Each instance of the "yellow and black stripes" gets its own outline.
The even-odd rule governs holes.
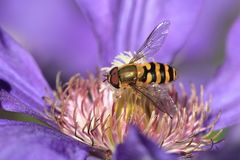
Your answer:
[[[139,77],[139,81],[146,83],[156,82],[155,66],[156,65],[152,62],[150,63],[146,63],[142,65],[143,69],[143,73],[141,77]]]
[[[140,78],[139,76],[139,81],[149,84],[150,83],[159,83],[157,84],[163,83],[167,83],[172,81],[176,79],[176,72],[175,68],[172,67],[167,64],[158,63],[154,62],[152,62],[143,64],[142,65],[143,70],[142,68],[143,73],[142,73]]]

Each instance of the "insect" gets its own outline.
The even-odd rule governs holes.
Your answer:
[[[125,88],[130,87],[138,93],[143,95],[152,102],[155,107],[156,107],[162,112],[166,113],[172,118],[176,109],[173,101],[171,97],[169,96],[168,91],[162,84],[168,83],[172,81],[176,80],[176,69],[169,65],[156,62],[137,63],[139,60],[148,56],[152,54],[156,54],[161,47],[168,33],[170,22],[168,21],[164,21],[155,27],[154,29],[133,57],[129,62],[129,63],[119,67],[113,67],[107,75],[104,76],[108,77],[106,79],[111,85],[117,89]]]

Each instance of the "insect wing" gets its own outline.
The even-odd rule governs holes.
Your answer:
[[[159,50],[163,44],[166,37],[168,33],[170,22],[168,21],[164,21],[158,25],[151,33],[145,41],[143,45],[141,46],[137,52],[130,61],[129,63],[133,63],[144,57],[148,56],[152,54],[156,54]]]
[[[156,107],[162,112],[167,114],[172,118],[176,112],[176,106],[173,100],[169,94],[167,89],[166,86],[162,85],[155,85],[151,84],[146,87],[136,86],[138,85],[132,84],[131,86],[134,90],[140,94],[144,95],[146,98],[150,100],[155,107]]]

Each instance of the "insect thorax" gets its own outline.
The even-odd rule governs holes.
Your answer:
[[[118,72],[120,80],[120,81],[122,84],[127,83],[127,84],[131,83],[135,83],[137,79],[137,69],[136,65],[132,64],[128,64],[130,65],[126,65],[120,68]]]

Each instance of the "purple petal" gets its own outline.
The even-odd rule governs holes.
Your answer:
[[[103,1],[96,1],[80,0],[76,0],[76,2],[83,13],[87,18],[90,24],[91,29],[92,29],[98,45],[98,49],[99,55],[103,57],[101,57],[103,62],[105,61],[105,63],[110,60],[106,55],[110,53],[111,54],[114,50],[114,45],[117,23],[119,19],[119,18],[116,14],[119,10],[120,6],[118,5],[122,2],[118,1],[116,4],[115,1],[107,0]]]
[[[229,1],[222,0],[217,1],[205,1],[202,7],[201,12],[196,25],[192,31],[192,33],[189,38],[185,45],[175,59],[174,65],[177,67],[179,73],[179,77],[178,81],[183,82],[188,85],[192,82],[197,85],[203,84],[207,84],[215,74],[217,69],[224,61],[224,52],[228,34],[230,29],[236,18],[239,13],[240,7],[240,0],[227,0]]]
[[[225,60],[224,64],[220,69],[218,73],[215,78],[213,78],[211,82],[207,87],[207,93],[212,94],[213,98],[212,109],[216,112],[221,110],[222,111],[222,115],[218,124],[217,124],[216,128],[220,128],[227,127],[229,126],[240,122],[239,113],[240,115],[240,94],[239,89],[240,91],[240,74],[238,74],[238,71],[240,67],[240,45],[239,47],[240,41],[240,29],[239,31],[240,25],[240,16],[238,19],[231,29],[228,39],[228,44],[226,50]]]
[[[146,160],[144,159],[153,160],[173,160],[177,158],[172,155],[168,154],[161,150],[158,146],[148,139],[143,135],[140,132],[136,127],[133,127],[129,129],[129,132],[123,144],[119,144],[113,156],[113,159],[116,160]]]
[[[86,159],[88,155],[88,148],[82,144],[81,144],[74,140],[56,131],[46,127],[37,124],[20,122],[4,120],[0,120],[0,159],[15,160],[48,160],[52,159],[65,160],[71,159],[76,160]]]
[[[163,47],[161,51],[162,54],[156,56],[163,61],[170,61],[173,57],[176,51],[182,46],[191,30],[195,24],[196,19],[199,14],[202,3],[202,0],[193,1],[189,0],[184,1],[184,3],[176,0],[168,1],[159,1],[155,0],[151,1],[138,0],[128,1],[129,0],[121,1],[114,1],[108,0],[103,3],[99,3],[99,1],[76,0],[83,11],[90,21],[99,43],[102,54],[108,54],[108,61],[112,61],[113,57],[120,52],[127,50],[133,51],[137,50],[157,24],[164,20],[170,20],[171,24],[169,36],[166,43]],[[103,59],[107,59],[105,55]]]
[[[7,35],[2,31],[0,29],[0,65],[1,63],[0,72],[0,95],[1,107],[9,111],[22,112],[34,115],[40,117],[43,112],[44,108],[44,103],[42,97],[47,95],[47,92],[50,96],[51,90],[42,75],[34,60],[32,59],[31,55],[23,49]]]
[[[1,0],[0,5],[0,26],[4,28],[8,32],[19,42],[32,53],[34,57],[42,67],[43,71],[54,84],[57,72],[62,71],[63,77],[68,77],[78,72],[85,73],[96,70],[96,66],[99,64],[99,60],[97,50],[97,43],[87,22],[79,9],[72,0],[67,0],[43,0],[39,1],[23,0],[20,2],[17,0]]]

